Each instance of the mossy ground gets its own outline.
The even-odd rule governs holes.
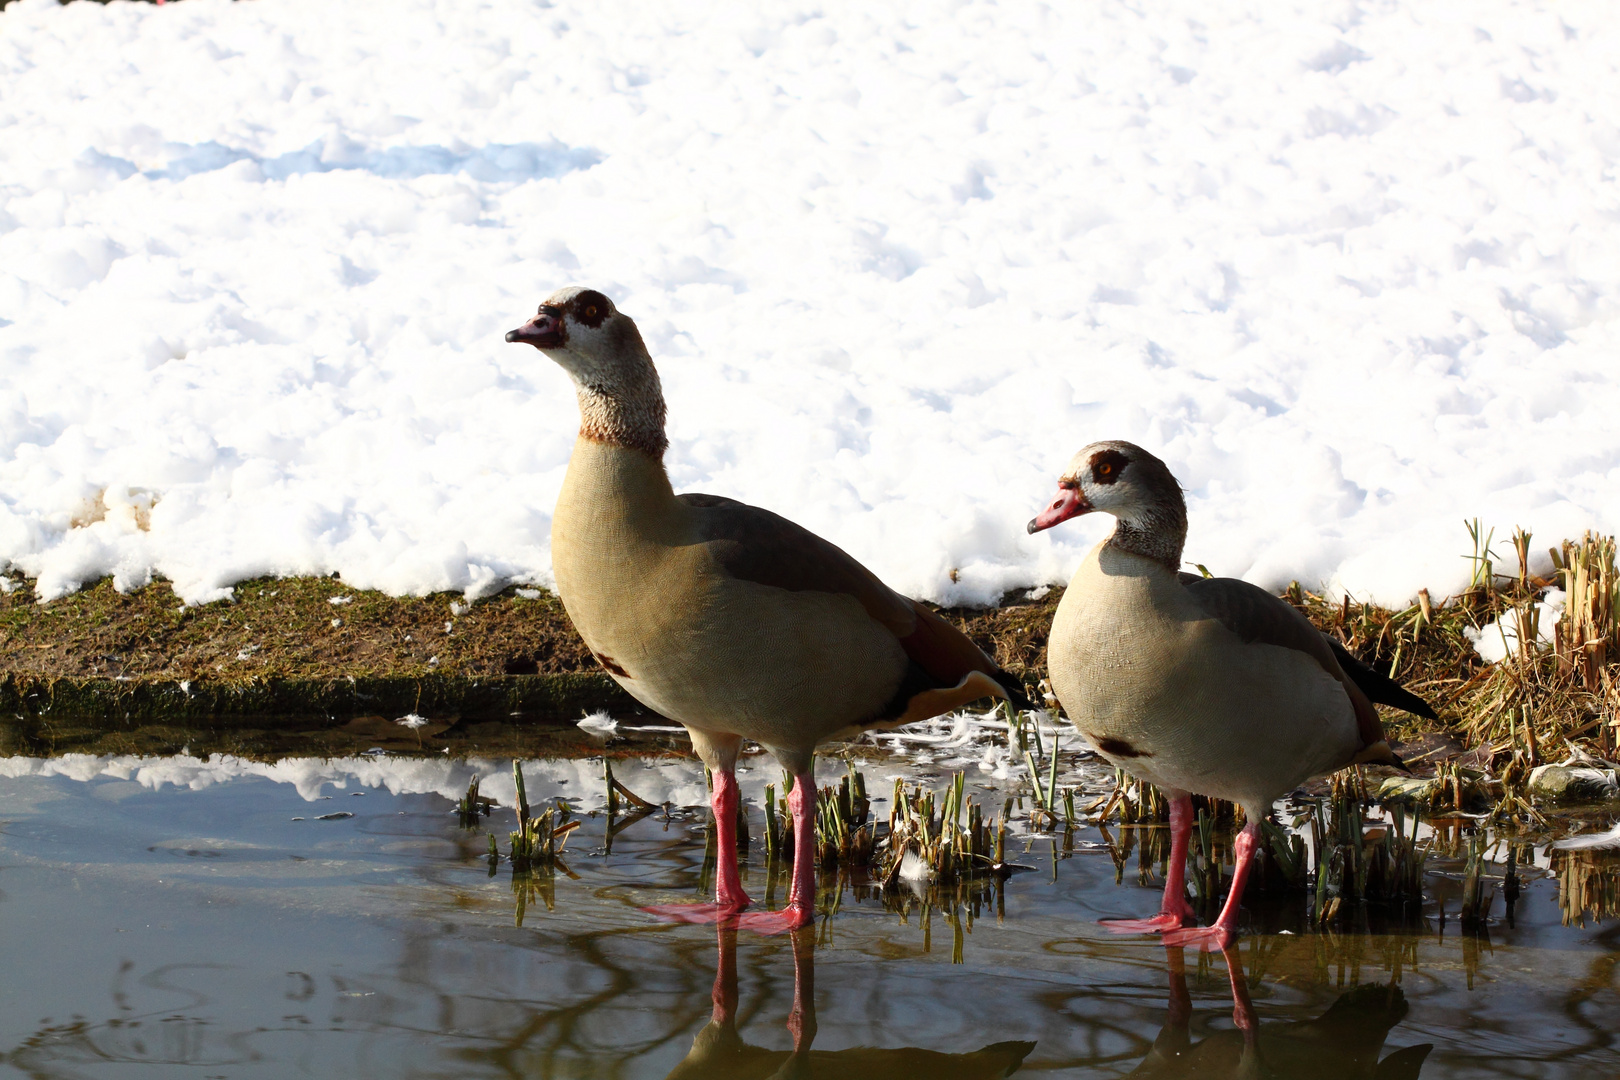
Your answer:
[[[308,686],[367,679],[431,685],[519,676],[585,675],[600,672],[554,595],[544,591],[509,589],[469,604],[457,593],[395,598],[325,578],[260,579],[239,584],[232,600],[185,608],[163,581],[124,595],[105,580],[49,604],[36,603],[27,582],[13,576],[10,592],[0,597],[0,679],[109,681],[122,686],[188,683],[195,687],[249,687],[292,681]],[[1349,601],[1334,602],[1293,585],[1283,595],[1322,629],[1429,701],[1440,714],[1438,723],[1385,709],[1390,735],[1408,744],[1443,733],[1490,756],[1513,752],[1517,729],[1510,716],[1535,697],[1540,750],[1572,737],[1604,753],[1613,748],[1613,731],[1600,693],[1534,694],[1548,679],[1523,666],[1484,663],[1467,633],[1530,599],[1545,581],[1497,578],[1450,602],[1397,610]],[[1045,673],[1046,639],[1062,589],[1052,587],[1033,600],[1016,596],[992,609],[945,609],[943,613],[1010,671],[1035,688]]]
[[[25,583],[0,599],[0,674],[56,678],[87,677],[235,682],[273,678],[326,679],[353,677],[479,676],[585,672],[598,670],[553,594],[542,592],[530,599],[513,588],[469,605],[456,593],[402,598],[348,587],[335,578],[254,579],[237,585],[234,600],[185,607],[165,581],[123,595],[106,579],[48,604],[38,604]]]

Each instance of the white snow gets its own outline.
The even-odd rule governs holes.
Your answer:
[[[1035,4],[942,0],[655,5],[569,0],[188,0],[163,6],[19,0],[0,13],[0,553],[50,600],[104,573],[129,589],[163,573],[189,603],[221,598],[248,575],[341,573],[346,584],[406,594],[549,582],[548,522],[577,421],[567,380],[537,352],[501,341],[553,288],[575,281],[600,287],[642,326],[669,393],[675,484],[765,504],[835,540],[904,592],[973,602],[1065,578],[1107,522],[1086,520],[1031,539],[1023,530],[1074,449],[1098,437],[1127,437],[1164,456],[1189,490],[1192,560],[1270,586],[1296,578],[1392,603],[1466,584],[1464,517],[1547,540],[1620,527],[1620,185],[1620,26],[1607,2]]]
[[[1510,611],[1504,619],[1490,621],[1477,629],[1465,627],[1463,633],[1472,641],[1476,653],[1489,663],[1497,663],[1519,652],[1520,634],[1517,611]],[[1535,636],[1538,650],[1544,650],[1554,647],[1556,640],[1556,627],[1562,615],[1566,599],[1564,589],[1550,588],[1543,591],[1542,598],[1533,603],[1536,610]]]
[[[34,776],[59,776],[85,783],[106,777],[134,781],[155,792],[170,786],[194,791],[248,777],[289,784],[308,802],[331,794],[326,789],[372,788],[399,794],[435,792],[452,801],[460,799],[473,777],[480,777],[480,792],[507,807],[514,805],[516,789],[510,759],[393,756],[380,751],[339,758],[285,758],[269,763],[218,753],[202,757],[185,752],[168,756],[66,754],[55,757],[0,757],[0,779]],[[710,801],[703,770],[696,761],[625,757],[614,761],[615,777],[641,797],[658,805],[701,806]],[[561,796],[586,811],[605,807],[606,797],[601,758],[522,760],[526,788],[531,804]],[[897,778],[938,790],[949,782],[931,770],[919,777],[915,756],[888,754],[878,758],[856,758],[872,797],[887,798]],[[783,772],[770,756],[745,755],[737,769],[742,798],[758,806],[767,784],[782,789]],[[1094,785],[1096,781],[1071,761],[1059,776],[1064,786]],[[817,770],[820,785],[836,785],[844,770],[841,762],[823,759]],[[996,752],[1007,761],[1005,743]],[[1007,779],[1005,770],[993,779]]]

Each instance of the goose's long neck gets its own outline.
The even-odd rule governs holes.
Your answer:
[[[580,438],[640,451],[660,463],[668,445],[665,429],[666,408],[656,370],[649,363],[643,377],[630,386],[579,383],[576,388],[581,419]]]
[[[574,559],[589,550],[597,558],[616,548],[626,555],[641,543],[665,538],[679,507],[661,457],[668,443],[663,430],[665,407],[657,374],[649,361],[640,377],[616,384],[600,381],[576,383],[582,422],[553,521],[554,558]],[[559,540],[565,551],[556,552]]]
[[[1180,570],[1187,529],[1186,505],[1177,490],[1174,498],[1135,513],[1129,518],[1120,517],[1107,540],[1109,546],[1148,558],[1175,572]]]

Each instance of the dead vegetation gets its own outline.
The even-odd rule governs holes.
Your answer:
[[[1545,761],[1564,757],[1571,745],[1585,745],[1602,757],[1613,752],[1620,680],[1615,636],[1617,595],[1614,539],[1590,535],[1549,550],[1554,572],[1544,578],[1530,571],[1532,535],[1517,529],[1512,539],[1517,572],[1500,575],[1489,534],[1482,535],[1475,523],[1472,584],[1463,594],[1439,604],[1422,592],[1415,604],[1398,611],[1343,600],[1336,603],[1293,586],[1284,594],[1324,630],[1340,639],[1353,652],[1433,703],[1445,728],[1473,751],[1478,764],[1508,769],[1510,779]],[[1544,647],[1541,600],[1550,587],[1562,588],[1568,598],[1552,632],[1552,647]],[[1385,721],[1393,736],[1410,741],[1432,726],[1410,715],[1385,711]],[[1487,663],[1476,653],[1475,640],[1497,633],[1509,653],[1501,663]]]

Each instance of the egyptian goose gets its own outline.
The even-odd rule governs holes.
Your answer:
[[[815,811],[814,750],[823,741],[930,718],[991,695],[1027,705],[1021,686],[952,625],[920,603],[898,595],[840,548],[771,512],[718,496],[674,493],[665,470],[665,404],[657,372],[634,323],[598,291],[573,287],[555,293],[506,341],[533,345],[558,363],[575,383],[582,421],[552,522],[552,558],[557,591],[576,629],[601,665],[640,703],[688,728],[695,750],[712,772],[719,859],[715,905],[667,905],[655,913],[692,923],[732,917],[750,902],[740,884],[734,839],[738,797],[733,769],[744,738],[766,746],[796,781],[789,795],[796,850],[788,906],[780,913],[750,913],[742,925],[769,933],[808,923],[813,916]]]
[[[1077,728],[1109,762],[1162,789],[1171,800],[1172,847],[1162,910],[1156,918],[1112,923],[1117,930],[1165,932],[1165,944],[1224,949],[1234,937],[1238,907],[1263,820],[1277,798],[1309,778],[1366,761],[1403,767],[1388,746],[1374,700],[1429,717],[1435,715],[1423,701],[1354,658],[1318,630],[1294,606],[1245,581],[1179,573],[1187,522],[1181,487],[1161,460],[1130,442],[1110,441],[1091,444],[1076,454],[1060,479],[1057,498],[1027,526],[1031,534],[1095,510],[1116,516],[1114,531],[1088,553],[1061,599],[1049,636],[1048,657],[1052,690]],[[1231,800],[1243,806],[1248,823],[1236,838],[1232,889],[1214,927],[1188,928],[1193,915],[1184,895],[1184,868],[1193,815],[1189,793]]]

